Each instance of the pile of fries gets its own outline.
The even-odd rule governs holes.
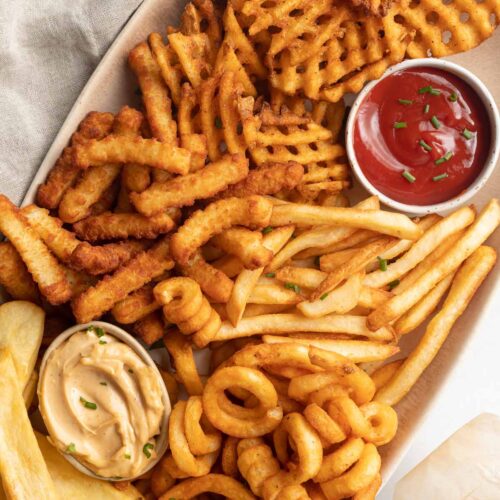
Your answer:
[[[174,406],[169,425],[170,451],[152,471],[134,484],[148,498],[190,498],[210,492],[237,499],[373,499],[381,484],[379,447],[389,442],[397,431],[397,416],[392,407],[402,399],[430,363],[496,261],[496,251],[483,244],[500,222],[500,205],[493,199],[477,214],[475,207],[464,207],[445,217],[434,214],[412,220],[403,214],[382,211],[375,196],[351,206],[344,192],[352,184],[341,138],[345,111],[343,98],[406,57],[443,56],[470,49],[489,37],[500,17],[500,2],[461,1],[460,6],[435,0],[365,1],[232,0],[222,7],[209,0],[195,0],[184,8],[179,28],[167,27],[167,41],[157,32],[131,50],[128,62],[138,81],[143,110],[125,106],[118,113],[92,112],[85,117],[37,194],[36,203],[19,209],[0,194],[0,231],[8,240],[0,244],[0,282],[11,298],[39,304],[47,313],[42,345],[70,325],[100,318],[119,324],[150,346],[165,345],[176,373],[161,369]],[[385,362],[399,352],[398,340],[423,324],[436,311],[417,347],[406,359]],[[211,369],[200,374],[194,360],[193,349],[211,349]],[[181,383],[189,399],[177,401]]]

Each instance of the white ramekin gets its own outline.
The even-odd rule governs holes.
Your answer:
[[[76,325],[66,330],[56,337],[47,349],[42,359],[39,375],[38,391],[40,391],[41,383],[43,379],[45,368],[50,354],[71,336],[76,333],[85,330],[91,326],[101,327],[107,333],[131,347],[138,356],[149,366],[156,372],[162,393],[162,401],[165,410],[161,421],[160,430],[155,446],[157,455],[138,476],[123,478],[107,478],[97,475],[80,462],[72,455],[58,450],[68,461],[72,465],[81,472],[94,478],[103,480],[112,481],[133,480],[148,471],[157,464],[164,454],[168,447],[168,421],[171,411],[171,406],[168,393],[158,368],[149,354],[140,344],[140,343],[124,330],[110,323],[99,321],[94,321],[89,323]]]
[[[492,96],[486,86],[472,72],[457,64],[445,60],[432,58],[406,60],[389,68],[379,80],[373,81],[366,85],[356,98],[349,113],[346,128],[346,146],[348,158],[357,179],[368,192],[379,197],[382,203],[396,210],[410,214],[419,215],[456,209],[470,200],[485,184],[491,175],[498,160],[500,149],[500,120],[498,108]],[[361,104],[367,95],[381,80],[398,71],[416,67],[424,67],[440,69],[457,76],[471,87],[479,97],[485,108],[490,123],[491,143],[487,158],[481,172],[471,185],[459,195],[449,200],[440,203],[429,205],[416,205],[399,202],[392,199],[377,189],[366,177],[357,160],[353,144],[354,128],[357,113]]]

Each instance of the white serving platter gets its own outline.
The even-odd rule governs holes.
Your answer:
[[[149,33],[156,31],[164,34],[167,26],[176,25],[186,0],[145,0],[136,11],[101,61],[72,108],[35,176],[22,204],[34,203],[37,188],[44,180],[81,120],[91,110],[117,112],[123,104],[139,105],[135,91],[137,84],[127,65],[127,54],[133,46],[146,38]],[[431,366],[424,374],[408,396],[396,407],[400,421],[398,434],[394,440],[383,448],[383,466],[382,473],[385,485],[408,450],[417,431],[424,422],[440,391],[453,370],[462,352],[486,323],[486,310],[491,314],[500,303],[500,281],[495,269],[482,286],[466,312],[457,323],[445,345]],[[475,50],[449,58],[471,70],[488,86],[498,104],[500,100],[500,81],[498,73],[498,53],[500,49],[500,29],[494,36]],[[500,195],[500,168],[497,168],[486,187],[472,200],[479,208],[492,197]],[[402,353],[408,352],[418,340],[418,331],[404,339]],[[500,250],[500,230],[487,243]]]

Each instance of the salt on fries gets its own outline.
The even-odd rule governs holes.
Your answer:
[[[93,112],[86,115],[37,193],[36,204],[19,209],[0,195],[0,232],[9,240],[0,244],[0,283],[10,297],[41,304],[48,312],[43,333],[43,311],[33,304],[15,301],[0,308],[4,409],[0,435],[0,472],[7,495],[17,487],[49,496],[54,487],[69,498],[91,488],[93,479],[74,478],[44,437],[34,438],[23,406],[32,400],[37,378],[35,364],[39,348],[72,324],[68,303],[77,322],[84,323],[107,315],[152,348],[166,347],[173,372],[160,368],[174,407],[169,420],[169,450],[152,471],[134,482],[136,488],[98,482],[97,494],[107,498],[191,498],[212,493],[238,499],[374,499],[382,480],[379,447],[392,441],[397,429],[397,415],[391,406],[401,400],[426,369],[497,259],[495,251],[483,243],[500,223],[500,207],[494,199],[477,215],[474,207],[463,207],[444,217],[433,214],[413,220],[402,214],[384,211],[375,195],[352,206],[343,191],[352,185],[341,134],[346,112],[343,95],[356,91],[405,57],[448,55],[473,47],[489,36],[500,16],[497,2],[449,4],[426,0],[410,6],[408,0],[285,1],[239,0],[223,6],[208,0],[195,0],[184,7],[179,28],[167,27],[166,34],[152,33],[129,52],[128,63],[138,83],[143,111],[125,106],[115,114]],[[406,359],[397,359],[399,336],[411,334],[429,319],[424,335]],[[197,348],[210,349],[210,366],[199,369]],[[14,419],[24,439],[20,448],[13,438]],[[32,477],[27,459],[41,472]],[[182,385],[189,397],[179,401]],[[23,328],[23,318],[30,319],[30,330]]]

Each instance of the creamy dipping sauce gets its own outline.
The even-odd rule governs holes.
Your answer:
[[[159,433],[164,410],[159,375],[139,357],[133,349],[98,327],[91,327],[73,335],[54,350],[49,356],[39,387],[40,410],[52,441],[59,450],[71,454],[81,463],[100,476],[110,478],[128,478],[140,474],[156,456],[156,437]]]

